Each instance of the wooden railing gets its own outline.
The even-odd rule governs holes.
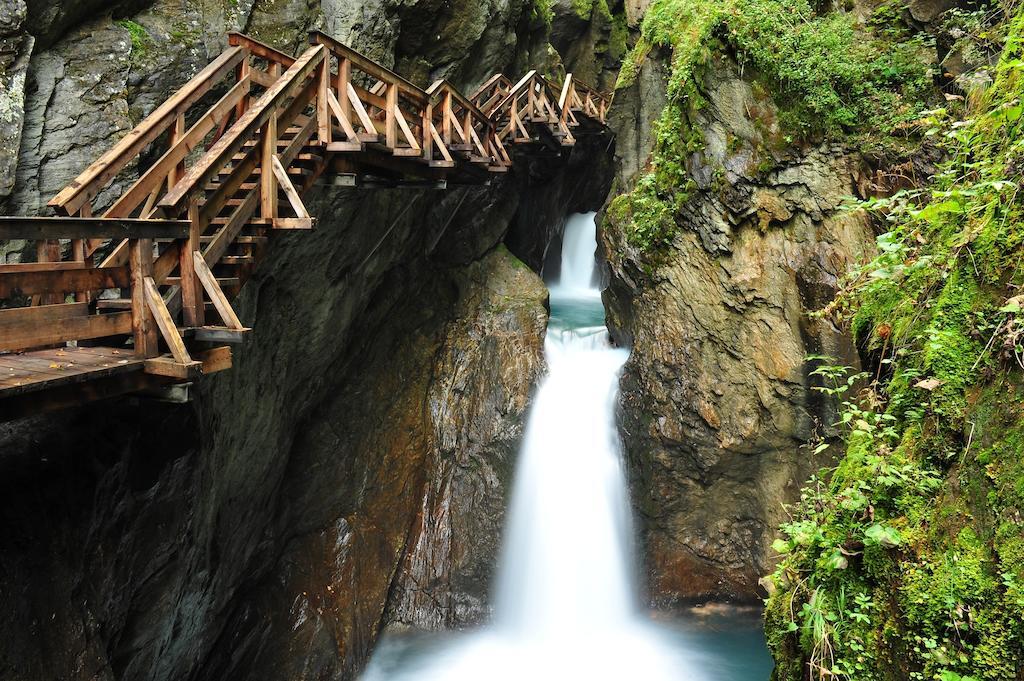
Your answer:
[[[139,358],[155,358],[157,354],[157,328],[164,334],[164,340],[174,349],[182,341],[173,324],[165,328],[164,321],[169,318],[162,298],[154,295],[157,272],[165,276],[173,265],[167,258],[154,261],[154,239],[180,240],[188,234],[189,225],[186,221],[98,218],[19,218],[0,221],[0,240],[20,239],[47,242],[61,238],[78,240],[122,238],[129,244],[130,262],[127,266],[91,267],[81,262],[52,262],[0,265],[0,299],[22,296],[43,297],[44,304],[0,310],[0,351],[11,351],[68,342],[128,335],[133,336],[135,353]],[[130,288],[132,292],[130,310],[106,315],[89,314],[89,304],[85,302],[62,302],[69,296],[115,288]],[[196,366],[185,353],[179,357],[186,369]],[[164,373],[162,362],[155,362],[154,372]]]
[[[241,34],[229,34],[229,47],[51,200],[55,218],[0,218],[0,240],[24,239],[36,242],[37,262],[0,266],[0,301],[28,306],[0,310],[0,353],[28,350],[74,341],[131,344],[125,351],[154,375],[183,379],[194,377],[201,367],[187,341],[236,342],[246,333],[228,301],[250,274],[271,230],[312,228],[314,222],[301,197],[324,172],[356,171],[434,179],[451,175],[463,182],[480,182],[513,166],[508,144],[537,141],[544,134],[566,147],[574,143],[580,115],[603,123],[609,98],[569,77],[557,91],[535,71],[515,83],[497,74],[468,98],[444,79],[424,90],[321,32],[312,32],[308,49],[295,58]],[[216,359],[201,366],[208,372],[230,367],[230,354],[213,352]],[[130,291],[126,297],[109,297],[112,290]],[[206,322],[210,314],[220,318],[216,326]]]

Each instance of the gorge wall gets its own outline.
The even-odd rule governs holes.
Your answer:
[[[234,369],[195,383],[188,405],[131,397],[0,425],[0,611],[0,677],[24,679],[351,679],[363,665],[384,626],[460,627],[484,618],[512,464],[531,391],[542,369],[547,294],[536,273],[567,212],[597,209],[608,190],[613,139],[598,135],[558,158],[527,162],[493,186],[445,191],[314,189],[307,205],[321,220],[314,232],[277,236],[267,258],[235,304],[253,337],[235,351]],[[225,46],[225,30],[242,29],[287,51],[304,44],[307,29],[320,27],[422,83],[444,75],[466,89],[496,70],[557,69],[561,59],[548,42],[552,17],[522,0],[481,3],[405,2],[156,2],[135,3],[2,3],[5,116],[0,120],[6,214],[36,214],[48,198]],[[611,28],[603,13],[576,25],[596,41]],[[2,244],[0,262],[21,259],[22,244]],[[577,54],[569,64],[601,64],[602,54]]]
[[[723,46],[692,79],[693,97],[701,106],[672,110],[672,127],[663,120],[669,103],[670,52],[654,50],[638,65],[634,80],[617,91],[610,119],[618,135],[616,189],[602,223],[603,253],[608,262],[606,301],[613,337],[633,349],[622,380],[622,430],[646,552],[650,594],[656,605],[673,606],[713,599],[753,601],[759,598],[758,580],[775,564],[771,541],[803,484],[824,462],[813,453],[815,439],[829,433],[835,413],[812,389],[810,355],[829,355],[857,367],[858,355],[848,334],[808,314],[831,302],[840,278],[872,253],[874,236],[865,218],[839,210],[846,197],[856,194],[866,169],[857,153],[838,143],[786,144],[778,107],[752,74]],[[635,188],[659,161],[654,156],[659,133],[685,146],[677,186],[687,194],[667,220],[679,226],[656,252],[630,236],[638,219],[615,198]]]

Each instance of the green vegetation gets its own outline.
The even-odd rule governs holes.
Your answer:
[[[533,0],[531,11],[532,19],[541,21],[545,26],[550,27],[552,23],[554,15],[550,0]]]
[[[143,60],[148,53],[153,42],[151,37],[145,27],[138,23],[127,19],[116,21],[116,24],[128,32],[130,37],[132,49],[132,61],[137,62]]]
[[[1024,487],[1024,201],[1019,195],[1024,176],[1024,15],[1012,4],[1005,9],[1012,19],[978,31],[989,45],[1006,42],[990,88],[972,94],[964,107],[928,111],[929,137],[938,140],[948,159],[931,185],[853,206],[874,212],[887,230],[878,239],[880,256],[848,281],[838,300],[823,313],[851,325],[859,343],[877,363],[870,375],[853,376],[814,357],[820,390],[842,402],[843,451],[838,466],[810,482],[775,548],[784,556],[772,578],[767,617],[769,641],[780,662],[777,679],[801,679],[808,664],[814,678],[857,681],[1014,679],[1024,652],[1024,535],[1021,529]]]
[[[705,104],[700,90],[702,73],[716,53],[731,53],[742,68],[750,71],[777,105],[787,144],[799,139],[833,138],[861,147],[905,145],[907,133],[895,138],[894,133],[911,127],[933,92],[928,64],[929,39],[892,27],[893,18],[889,3],[878,9],[869,25],[859,26],[854,15],[842,12],[818,13],[809,0],[655,0],[644,16],[639,39],[624,61],[617,87],[630,86],[650,52],[655,49],[671,50],[671,73],[668,88],[669,104],[658,122],[657,142],[650,167],[655,179],[644,178],[631,193],[618,197],[613,211],[634,246],[651,253],[669,244],[676,233],[675,220],[664,219],[687,201],[693,185],[688,181],[687,156],[700,150],[701,140],[690,128],[690,122]]]
[[[594,0],[572,0],[572,7],[575,14],[582,19],[589,20],[594,8]]]

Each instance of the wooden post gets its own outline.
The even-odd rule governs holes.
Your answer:
[[[240,82],[250,75],[251,69],[248,50],[246,50],[242,60],[236,69],[236,82]],[[247,94],[240,99],[235,108],[235,120],[239,119],[249,107],[250,99],[250,95]]]
[[[186,134],[186,124],[184,112],[180,112],[177,116],[169,138],[169,148],[173,148],[181,139]],[[185,162],[183,158],[168,174],[167,183],[168,191],[170,191],[177,182],[185,173]]]
[[[451,120],[452,112],[452,96],[450,92],[446,92],[443,99],[442,116],[442,126],[441,135],[445,144],[450,146],[452,142]]]
[[[393,151],[397,146],[397,127],[396,110],[398,106],[398,89],[397,84],[389,83],[386,89],[386,98],[385,141],[386,147]]]
[[[156,324],[146,300],[145,279],[152,276],[153,266],[153,243],[151,239],[133,239],[129,241],[130,265],[132,329],[136,356],[142,358],[156,357],[159,353]]]
[[[182,310],[183,320],[186,327],[199,327],[205,324],[204,301],[201,287],[196,276],[192,252],[201,249],[201,237],[204,227],[198,197],[192,197],[189,202],[188,216],[190,224],[189,237],[182,246],[179,257],[181,280]]]
[[[422,146],[422,155],[425,160],[429,161],[433,160],[433,136],[431,132],[431,128],[433,116],[433,107],[429,100],[422,111],[421,128],[423,141]]]
[[[321,145],[327,145],[331,143],[332,139],[332,128],[331,117],[328,99],[328,95],[330,88],[330,59],[328,55],[320,66],[319,79],[319,85],[317,97],[317,108],[319,141]]]
[[[351,63],[349,59],[342,56],[339,60],[339,70],[337,78],[336,95],[344,118],[350,121],[352,120],[351,111],[351,104],[348,92],[349,86],[351,79]]]
[[[277,185],[276,178],[273,168],[273,159],[277,152],[278,128],[277,111],[272,111],[262,131],[261,147],[260,179],[261,217],[268,221],[272,221],[277,215]],[[272,72],[280,69],[275,63],[271,68]]]

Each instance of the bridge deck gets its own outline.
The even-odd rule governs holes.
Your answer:
[[[0,419],[147,387],[185,381],[231,367],[230,343],[241,342],[247,332],[230,305],[280,230],[312,229],[316,221],[302,199],[321,178],[340,185],[370,187],[408,184],[441,188],[451,184],[483,184],[514,167],[513,146],[528,154],[539,148],[570,149],[582,130],[603,126],[610,98],[568,76],[557,88],[534,70],[515,82],[498,73],[468,97],[442,79],[425,90],[320,32],[312,32],[309,48],[295,58],[241,34],[230,34],[228,49],[161,105],[50,201],[51,217],[0,219],[0,238],[35,241],[37,262],[0,265],[0,370]],[[111,201],[104,191],[116,182],[125,190]]]
[[[35,392],[135,371],[144,371],[145,359],[137,358],[131,350],[105,347],[63,347],[54,349],[29,351],[24,353],[0,355],[0,396],[9,397]]]

